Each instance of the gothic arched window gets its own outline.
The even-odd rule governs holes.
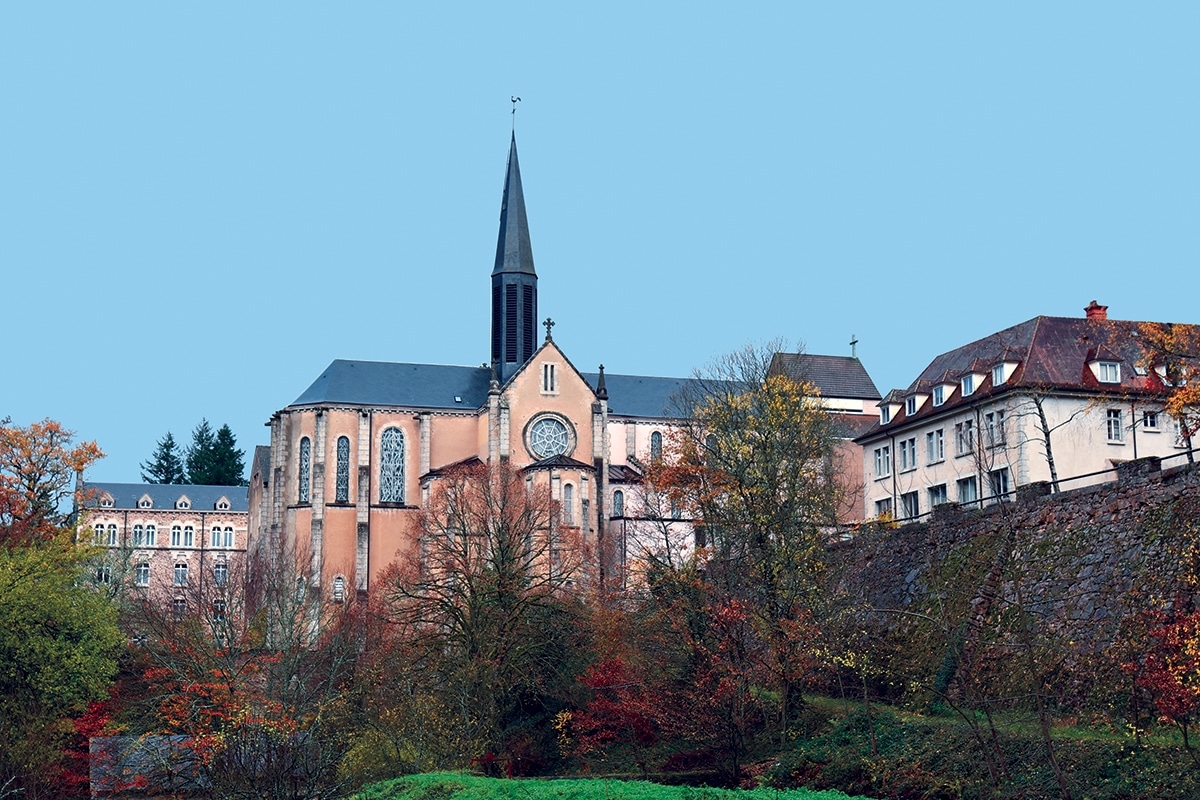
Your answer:
[[[614,491],[613,500],[613,517],[624,517],[624,493],[620,490]]]
[[[299,477],[299,503],[310,503],[311,473],[311,440],[307,437],[303,437],[300,442]]]
[[[342,436],[337,439],[336,468],[336,485],[335,502],[346,504],[349,500],[350,467],[349,469],[350,443],[348,437]]]
[[[384,430],[381,437],[379,471],[380,503],[404,503],[404,433],[398,428],[393,427]]]

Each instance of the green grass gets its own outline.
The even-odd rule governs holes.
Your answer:
[[[360,800],[613,800],[791,800],[846,800],[849,796],[837,791],[781,790],[763,788],[750,790],[732,790],[661,785],[647,782],[594,779],[567,780],[505,779],[488,778],[452,773],[439,773],[393,779],[365,787],[356,797]]]

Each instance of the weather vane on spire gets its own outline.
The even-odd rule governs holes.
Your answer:
[[[518,96],[511,96],[512,108],[512,128],[515,133],[515,115],[517,104],[522,99]]]

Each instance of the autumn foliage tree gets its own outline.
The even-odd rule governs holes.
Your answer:
[[[77,474],[102,455],[95,443],[74,444],[72,433],[50,419],[21,428],[5,420],[0,426],[0,787],[21,791],[28,798],[56,795],[68,782],[66,751],[74,730],[73,719],[85,712],[90,702],[106,699],[116,665],[116,654],[120,639],[115,623],[115,611],[105,598],[88,590],[84,576],[90,554],[86,547],[76,547],[69,500]]]
[[[1138,333],[1144,352],[1142,366],[1157,375],[1168,393],[1165,411],[1180,424],[1181,434],[1188,442],[1200,429],[1200,325],[1144,322],[1139,325]]]
[[[216,796],[256,798],[333,797],[343,794],[345,778],[339,764],[350,743],[348,734],[354,699],[354,676],[359,655],[358,610],[353,604],[321,603],[294,571],[295,557],[283,557],[273,565],[258,562],[245,569],[190,573],[170,586],[150,586],[138,591],[129,625],[139,646],[135,651],[136,664],[123,692],[139,699],[126,711],[126,724],[139,736],[182,736],[173,764],[154,778],[161,782],[179,774],[196,774]]]
[[[772,356],[780,348],[770,345],[765,348],[748,347],[722,358],[692,382],[691,393],[683,398],[691,420],[671,439],[661,462],[650,466],[650,484],[686,509],[699,524],[705,546],[702,552],[711,601],[726,614],[743,614],[761,642],[769,680],[778,697],[777,722],[781,734],[799,698],[798,690],[808,663],[804,636],[797,636],[796,619],[810,619],[823,597],[824,553],[829,530],[835,524],[840,490],[833,469],[837,436],[830,416],[824,411],[814,386],[771,369]]]
[[[558,681],[569,681],[563,647],[573,603],[572,591],[584,577],[585,552],[576,531],[561,524],[557,506],[545,484],[504,462],[493,465],[474,464],[451,468],[436,480],[420,521],[419,546],[402,557],[384,583],[382,596],[396,635],[423,667],[422,693],[451,721],[452,735],[464,745],[464,758],[507,751],[515,727],[527,726],[531,718],[548,713],[544,699]]]

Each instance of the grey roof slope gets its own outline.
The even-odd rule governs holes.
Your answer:
[[[772,357],[771,372],[779,370],[789,377],[815,384],[823,397],[855,399],[880,400],[881,395],[866,370],[857,358],[851,357],[797,353],[777,353]]]
[[[177,500],[185,494],[189,499],[193,511],[214,510],[217,502],[224,496],[229,502],[231,511],[248,512],[248,488],[241,486],[195,485],[96,482],[87,482],[84,487],[106,493],[114,499],[113,507],[119,509],[136,509],[138,502],[143,495],[150,495],[155,510],[173,509]],[[98,501],[94,501],[88,505],[96,505]]]
[[[688,416],[680,410],[679,393],[684,387],[693,383],[692,379],[641,376],[619,375],[606,372],[604,377],[610,411],[613,415],[673,419],[679,419]],[[595,391],[598,385],[599,373],[584,373],[583,377]]]
[[[317,380],[290,405],[299,406],[314,404],[346,404],[475,410],[485,404],[491,376],[491,368],[421,364],[340,360],[331,363]]]
[[[420,364],[339,360],[331,363],[316,381],[290,405],[337,404],[414,407],[419,408],[476,410],[486,403],[491,376],[491,368]],[[690,379],[605,374],[611,412],[620,415],[675,419],[683,416],[675,406],[674,396]],[[582,373],[583,377],[594,390],[598,384],[599,373]]]
[[[514,131],[511,141],[502,200],[498,241],[493,275],[506,272],[518,272],[535,274],[533,258],[516,147]]]

